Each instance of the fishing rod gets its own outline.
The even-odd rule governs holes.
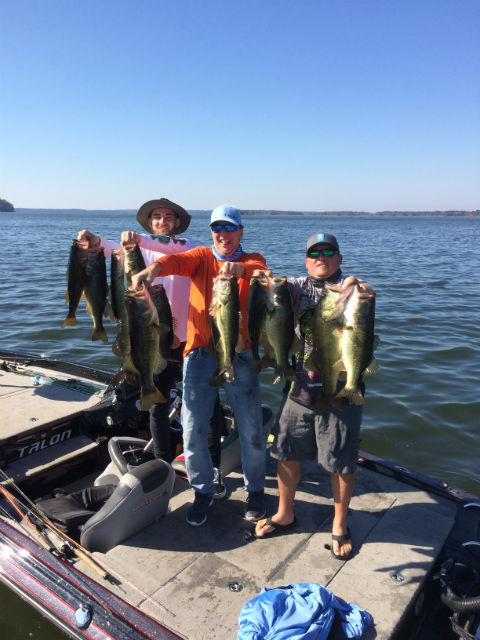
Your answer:
[[[165,612],[175,617],[177,615],[156,599],[149,595],[134,583],[114,569],[105,562],[92,557],[92,553],[75,540],[57,527],[23,491],[19,486],[0,469],[0,476],[13,487],[26,502],[26,504],[22,502],[4,487],[0,485],[0,490],[9,502],[7,494],[15,501],[19,502],[25,510],[25,514],[11,503],[14,508],[24,519],[27,514],[31,515],[45,527],[53,531],[60,539],[65,547],[88,565],[106,580],[112,582],[112,576],[131,587],[139,593],[146,599],[153,604],[158,606]],[[31,523],[32,528],[42,537],[35,525]],[[61,553],[62,557],[67,558],[66,552],[60,552],[56,549],[57,553]],[[47,546],[51,544],[44,536],[44,540]],[[160,623],[162,621],[157,618]]]

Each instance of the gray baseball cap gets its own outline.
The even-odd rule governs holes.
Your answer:
[[[334,235],[327,233],[315,233],[308,238],[306,245],[306,254],[315,245],[324,243],[330,245],[339,252],[339,245]]]

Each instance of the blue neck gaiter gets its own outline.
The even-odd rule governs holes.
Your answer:
[[[224,256],[219,253],[216,249],[214,245],[212,245],[212,250],[213,254],[217,260],[222,261],[236,262],[241,256],[243,252],[242,246],[240,243],[239,246],[235,252],[231,255],[227,257]]]

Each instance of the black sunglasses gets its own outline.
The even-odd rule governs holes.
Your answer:
[[[316,249],[318,250],[313,250],[308,252],[307,257],[316,259],[317,258],[321,255],[324,257],[331,257],[339,253],[338,252],[337,250],[329,249]]]
[[[228,223],[224,223],[226,224],[214,224],[210,225],[211,230],[216,233],[220,233],[223,229],[227,232],[232,232],[236,231],[239,227],[236,225]]]

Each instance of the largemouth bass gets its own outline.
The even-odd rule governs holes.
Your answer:
[[[292,346],[295,335],[294,328],[294,314],[291,296],[288,286],[286,277],[274,277],[270,279],[270,300],[266,307],[265,322],[265,336],[269,343],[273,352],[275,360],[274,367],[273,383],[277,383],[283,375],[288,379],[295,379],[295,373],[289,361],[290,350]]]
[[[111,258],[111,264],[110,293],[112,312],[114,317],[117,321],[117,336],[112,348],[112,352],[121,359],[125,359],[129,352],[130,348],[130,342],[128,324],[128,315],[125,297],[126,293],[124,267],[124,253],[121,249],[116,251],[112,251]]]
[[[345,385],[335,397],[339,398],[346,397],[351,403],[359,405],[364,403],[364,398],[360,388],[363,374],[368,373],[373,373],[378,369],[376,361],[373,356],[376,340],[374,333],[375,311],[375,293],[359,291],[358,285],[354,284],[346,290],[346,301],[343,314],[343,326],[341,346],[342,357],[347,377]]]
[[[83,295],[86,279],[87,250],[83,248],[77,240],[73,240],[71,246],[67,271],[67,289],[65,301],[69,306],[68,313],[62,325],[63,328],[68,325],[77,326],[76,311]]]
[[[214,279],[213,288],[213,295],[210,310],[212,334],[212,351],[216,354],[217,364],[216,370],[210,382],[211,386],[218,386],[225,382],[234,382],[234,371],[233,364],[236,357],[236,352],[243,350],[243,342],[239,334],[241,316],[238,283],[237,277],[230,275],[219,275]]]
[[[109,342],[103,325],[102,318],[103,315],[108,316],[109,312],[109,304],[107,304],[108,289],[105,258],[103,247],[95,250],[88,250],[85,272],[86,276],[84,291],[87,303],[87,311],[92,318],[94,326],[92,333],[92,341],[101,340],[104,342]]]
[[[322,295],[315,308],[313,317],[312,336],[312,342],[313,348],[312,352],[305,362],[305,367],[314,372],[321,374],[323,391],[315,406],[316,410],[323,410],[332,402],[337,390],[337,384],[340,372],[344,370],[342,358],[342,348],[343,308],[339,305],[340,299],[339,288],[326,285]]]
[[[140,248],[137,242],[129,245],[125,245],[123,248],[125,256],[124,263],[124,269],[126,286],[130,286],[131,282],[132,276],[135,275],[146,268],[145,262]]]
[[[138,373],[140,381],[140,405],[142,410],[149,410],[152,405],[158,403],[165,403],[167,400],[155,386],[152,375],[156,372],[161,372],[167,364],[161,360],[159,352],[159,323],[157,311],[147,287],[138,290],[127,289],[126,297],[130,343],[130,352],[125,361],[125,370]]]
[[[248,306],[248,316],[247,327],[255,368],[258,373],[263,368],[264,363],[260,354],[260,349],[267,341],[265,333],[265,321],[267,305],[269,301],[269,279],[265,276],[253,276],[250,281],[250,286]]]
[[[158,317],[159,345],[160,367],[165,368],[167,360],[170,356],[170,350],[179,345],[179,341],[174,335],[173,321],[170,304],[164,288],[162,284],[150,286],[150,292]]]

